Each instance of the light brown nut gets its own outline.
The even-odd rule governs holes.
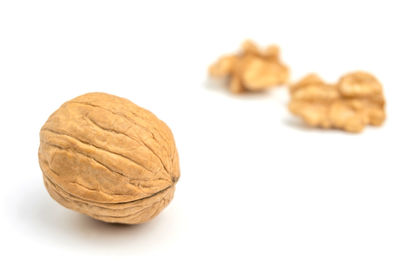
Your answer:
[[[271,45],[267,47],[263,53],[262,56],[268,60],[274,61],[278,62],[280,59],[279,60],[280,54],[280,48],[276,45]]]
[[[382,86],[376,78],[370,74],[365,72],[360,71],[352,73],[342,76],[338,83],[339,92],[344,96],[349,97],[365,97],[382,94]]]
[[[224,56],[220,58],[217,62],[209,67],[209,74],[215,77],[224,77],[229,75],[233,72],[237,60],[236,56],[232,55],[227,55],[229,56]]]
[[[292,98],[297,100],[312,101],[316,99],[320,101],[330,101],[339,98],[339,93],[336,89],[334,85],[329,84],[325,83],[322,79],[315,74],[310,74],[305,77],[301,80],[290,87],[290,90]]]
[[[218,78],[226,78],[230,79],[230,91],[234,93],[239,93],[247,91],[259,91],[266,90],[272,87],[284,84],[289,80],[289,70],[287,66],[280,62],[279,55],[279,47],[274,45],[270,46],[264,51],[258,48],[254,42],[247,40],[242,44],[242,48],[239,54],[222,57],[216,62],[209,67],[209,72],[210,76]]]
[[[286,66],[278,64],[274,62],[264,60],[260,58],[249,60],[247,65],[243,70],[241,74],[242,82],[246,85],[246,89],[250,91],[259,91],[264,90],[269,86],[281,85],[285,83],[288,79],[288,70]]]
[[[233,76],[230,81],[229,88],[232,93],[240,93],[244,91],[244,89],[240,79],[236,76]]]
[[[349,132],[361,132],[366,125],[381,125],[385,119],[385,104],[382,87],[378,80],[370,74],[363,72],[355,72],[344,75],[335,85],[326,83],[314,74],[309,75],[304,78],[290,87],[291,100],[289,104],[289,108],[292,113],[301,117],[307,124],[317,127],[342,129]]]
[[[261,55],[261,52],[257,45],[251,40],[246,40],[242,43],[241,48],[241,53],[245,55],[253,55],[257,56]]]
[[[106,222],[133,224],[143,223],[154,217],[172,200],[176,183],[180,177],[179,160],[173,136],[167,125],[150,112],[134,104],[126,99],[103,93],[89,93],[73,99],[65,103],[51,115],[41,129],[40,134],[39,161],[43,176],[45,185],[49,193],[57,202],[66,207]]]

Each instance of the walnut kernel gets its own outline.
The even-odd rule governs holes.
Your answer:
[[[349,132],[361,132],[366,125],[370,125],[379,126],[385,121],[385,103],[382,86],[376,78],[368,73],[359,71],[343,75],[336,84],[330,84],[326,83],[314,74],[310,74],[290,87],[291,100],[289,104],[289,108],[292,113],[301,117],[308,125],[325,128],[333,128],[342,129]]]
[[[216,62],[209,67],[209,73],[212,77],[221,78],[227,77],[230,81],[230,91],[236,93],[247,91],[260,91],[265,90],[271,87],[281,85],[287,83],[289,76],[289,68],[281,62],[279,56],[279,47],[273,45],[264,50],[262,50],[255,45],[256,44],[249,40],[243,43],[240,52],[235,55],[229,55],[223,56]]]

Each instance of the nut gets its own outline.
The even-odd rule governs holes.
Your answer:
[[[230,91],[236,93],[247,91],[260,91],[265,90],[271,87],[281,85],[287,83],[289,76],[289,70],[287,66],[280,62],[279,55],[279,47],[275,46],[270,46],[264,51],[260,50],[253,42],[248,40],[242,44],[242,50],[236,55],[227,55],[222,57],[216,62],[209,67],[209,74],[214,77],[219,78],[224,78],[226,77],[230,79]]]
[[[180,175],[178,155],[172,133],[167,125],[150,112],[134,104],[126,99],[103,93],[89,93],[73,99],[65,103],[51,115],[40,131],[39,163],[42,171],[45,185],[49,193],[57,202],[66,207],[88,215],[99,220],[114,223],[136,224],[145,222],[153,218],[172,200],[176,183]]]
[[[336,84],[330,84],[326,83],[313,73],[309,75],[290,87],[291,100],[289,104],[289,108],[292,113],[301,117],[308,125],[325,128],[335,128],[356,133],[362,131],[366,125],[370,125],[379,126],[385,121],[385,103],[382,86],[374,76],[365,72],[358,71],[344,75]]]

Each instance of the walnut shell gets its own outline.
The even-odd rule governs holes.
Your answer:
[[[173,136],[167,125],[150,112],[134,104],[126,99],[103,93],[89,93],[73,99],[65,103],[51,115],[40,131],[39,163],[42,171],[45,185],[49,193],[57,202],[66,207],[88,215],[101,221],[116,223],[136,224],[146,222],[154,217],[172,200],[176,183],[179,179],[180,173],[178,156]]]

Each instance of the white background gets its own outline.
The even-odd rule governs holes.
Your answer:
[[[157,1],[0,1],[0,77],[1,151],[0,218],[1,266],[39,263],[43,266],[81,266],[85,264],[100,266],[231,266],[400,266],[400,184],[399,155],[400,147],[399,8],[396,1]],[[50,114],[66,100],[90,91],[102,91],[125,97],[152,111],[169,125],[175,136],[181,161],[181,175],[174,200],[158,217],[146,224],[135,226],[118,226],[101,223],[62,207],[50,198],[44,187],[37,159],[40,128]],[[384,85],[388,117],[383,127],[366,129],[358,135],[307,128],[287,111],[288,94],[285,87],[261,94],[232,96],[223,88],[207,80],[207,66],[222,54],[235,51],[245,38],[252,38],[261,45],[276,43],[281,46],[283,59],[291,68],[293,81],[312,71],[333,82],[345,72],[361,69],[375,74]]]

